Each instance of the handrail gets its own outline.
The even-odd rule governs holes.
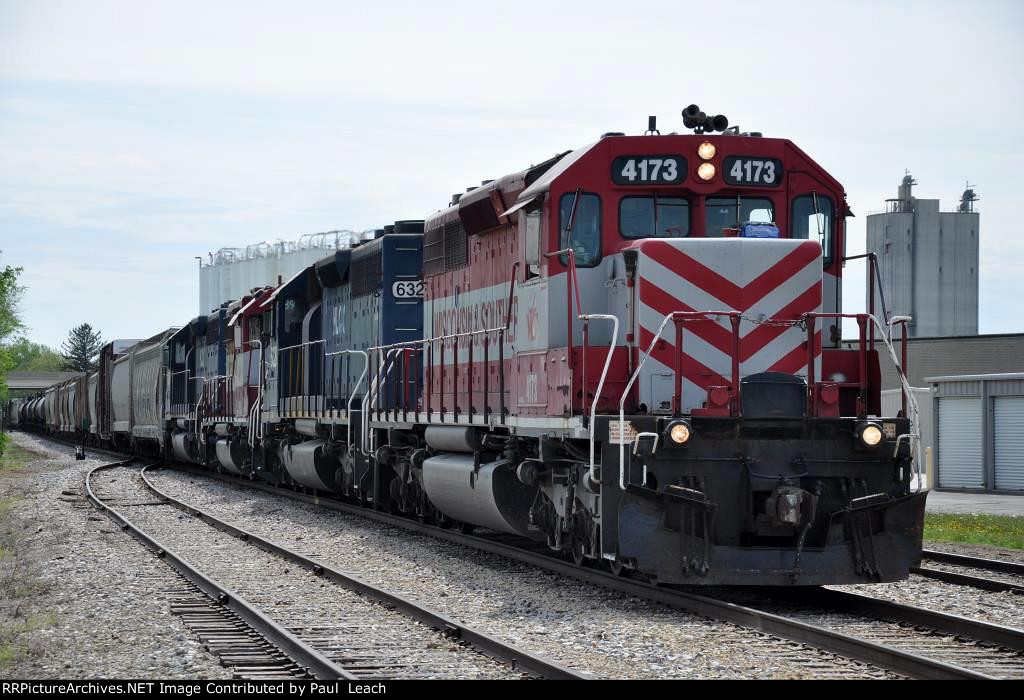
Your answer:
[[[325,352],[324,358],[352,354],[357,354],[362,356],[364,360],[364,366],[359,378],[354,389],[349,392],[349,397],[346,406],[346,433],[348,449],[352,449],[351,433],[352,429],[351,422],[352,406],[355,396],[359,389],[369,370],[369,362],[368,353],[363,350],[346,349],[332,352]],[[364,399],[362,407],[359,411],[361,415],[361,423],[366,424],[366,403]],[[361,443],[360,448],[364,447]]]
[[[458,361],[457,351],[459,339],[470,338],[470,365],[473,360],[473,339],[483,335],[486,349],[486,336],[495,333],[500,334],[499,363],[499,377],[501,384],[502,419],[504,419],[504,350],[505,334],[510,327],[512,318],[512,306],[516,281],[515,272],[519,265],[518,261],[513,264],[504,325],[470,331],[466,331],[370,347],[368,352],[396,351],[409,352],[421,348],[430,352],[434,343],[440,342],[442,347],[442,356],[439,364],[442,369],[442,384],[441,388],[442,400],[444,392],[443,379],[444,358],[443,353],[445,341],[455,340],[454,363]],[[429,418],[429,399],[431,395],[432,373],[429,380],[425,373],[423,383],[427,400]],[[387,370],[381,382],[386,382],[390,370]],[[429,372],[432,366],[432,362],[428,362],[424,365]],[[487,397],[485,392],[484,401],[486,418],[487,410]],[[485,378],[488,359],[485,351]],[[382,354],[382,366],[386,358]],[[453,383],[453,395],[457,393]],[[378,371],[374,381],[380,376]],[[431,359],[425,356],[425,360]],[[380,386],[377,390],[379,395]]]
[[[379,405],[380,391],[383,385],[395,364],[394,358],[408,352],[415,352],[415,348],[392,348],[386,352],[378,351],[381,358],[381,362],[374,374],[374,382],[368,386],[368,391],[364,406],[370,406],[363,412],[364,418],[368,412],[372,412],[375,406],[378,413],[381,409]],[[368,427],[369,420],[363,419],[361,423],[362,443],[361,450],[364,455],[369,457],[373,444],[368,451],[367,444],[372,442]],[[381,379],[381,370],[384,375]]]
[[[624,423],[624,404],[629,393],[656,344],[661,338],[662,333],[670,320],[682,322],[689,320],[695,320],[710,316],[727,316],[731,318],[737,318],[741,316],[740,312],[733,310],[727,311],[709,311],[671,312],[665,315],[658,329],[631,376],[624,389],[619,402],[619,423],[621,431]],[[621,490],[625,490],[625,445],[624,441],[620,435],[619,446],[619,465],[620,469],[619,484]],[[739,371],[735,362],[734,362],[734,372]],[[734,382],[738,381],[738,377],[734,377]]]
[[[917,489],[921,491],[921,477],[919,407],[905,372],[906,356],[906,325],[912,319],[908,316],[895,316],[884,325],[872,314],[808,313],[803,318],[809,321],[808,328],[809,358],[813,352],[814,322],[815,318],[856,318],[859,327],[860,393],[858,400],[858,417],[867,416],[866,398],[867,386],[866,352],[867,322],[872,322],[872,331],[877,329],[895,367],[903,392],[903,404],[911,409],[910,424],[910,432],[897,437],[893,457],[897,457],[901,441],[908,440],[917,478]],[[892,327],[898,324],[903,325],[902,341],[903,345],[903,358],[902,363],[897,355],[892,342]],[[813,391],[814,377],[814,367],[811,361],[808,371],[808,385]]]
[[[607,314],[580,314],[579,318],[586,324],[592,319],[613,321],[613,329],[602,373],[595,391],[594,398],[591,405],[591,412],[589,428],[589,452],[590,462],[588,472],[588,485],[595,483],[594,477],[596,468],[595,457],[595,427],[597,403],[600,398],[614,352],[617,345],[619,325],[618,316]],[[584,393],[587,388],[584,384]]]
[[[257,438],[263,436],[256,433],[262,430],[261,409],[264,390],[265,379],[264,374],[264,348],[261,340],[249,340],[251,354],[253,344],[259,347],[259,382],[256,398],[249,410],[248,437],[247,441],[251,448],[255,448],[255,442]],[[248,382],[247,376],[246,387],[251,386]],[[246,397],[248,397],[248,388],[246,391]]]
[[[906,325],[913,319],[909,316],[896,316],[888,320],[888,333],[885,333],[883,327],[875,316],[870,317],[876,327],[882,332],[882,340],[889,352],[899,378],[903,392],[903,404],[911,409],[911,414],[904,413],[905,417],[911,418],[910,423],[910,432],[897,438],[893,456],[897,457],[901,441],[905,438],[909,443],[917,478],[917,493],[922,489],[921,459],[920,450],[921,446],[919,421],[920,417],[919,407],[905,372],[907,333]],[[891,340],[892,326],[902,323],[902,351],[903,359],[902,363],[898,360]]]
[[[816,334],[816,318],[833,318],[837,319],[848,318],[856,319],[859,329],[858,351],[859,369],[859,393],[857,401],[857,416],[862,417],[867,414],[867,320],[876,318],[870,314],[862,313],[817,312],[807,312],[801,317],[807,327],[807,360],[808,364],[807,387],[809,392],[813,392],[816,383],[815,370],[815,360],[817,356],[814,339]],[[809,411],[812,416],[815,412],[815,404],[813,395],[809,394]]]
[[[571,372],[574,366],[573,359],[573,294],[575,294],[576,308],[579,319],[584,313],[582,306],[578,282],[578,273],[575,262],[575,252],[571,247],[543,254],[545,258],[549,258],[562,255],[567,255],[567,287],[566,291],[567,333],[567,358],[568,368]],[[586,334],[584,334],[583,343],[584,350],[583,357],[584,367],[585,369],[586,341]],[[574,409],[572,396],[570,394],[570,410]],[[585,384],[585,371],[582,378]]]

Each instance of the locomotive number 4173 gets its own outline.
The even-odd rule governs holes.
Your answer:
[[[732,156],[725,158],[723,165],[723,173],[725,181],[729,184],[738,185],[776,185],[780,181],[782,173],[782,164],[779,160],[771,158],[757,158]]]
[[[673,155],[658,155],[654,156],[620,156],[613,160],[611,172],[612,178],[615,183],[621,185],[644,184],[678,184],[684,180],[686,172],[686,162],[681,156]]]

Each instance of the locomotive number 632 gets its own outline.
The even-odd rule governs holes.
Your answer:
[[[392,286],[392,296],[397,299],[423,298],[424,292],[424,284],[422,280],[403,280],[401,281],[395,281]]]

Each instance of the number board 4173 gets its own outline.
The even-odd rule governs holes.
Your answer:
[[[680,184],[686,178],[687,164],[685,158],[679,155],[642,155],[638,156],[619,156],[612,161],[611,174],[614,183],[620,185],[647,185],[654,184],[671,185]]]
[[[781,161],[773,158],[746,156],[729,156],[724,159],[723,166],[723,178],[727,184],[734,185],[763,186],[778,186],[782,183],[783,167]]]

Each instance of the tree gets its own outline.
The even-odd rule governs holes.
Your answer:
[[[90,324],[84,323],[70,330],[68,338],[62,345],[62,353],[64,360],[64,368],[71,371],[88,372],[92,371],[96,368],[96,364],[93,360],[98,354],[103,345],[103,341],[99,332],[93,330]]]
[[[6,266],[0,272],[0,400],[6,399],[7,389],[5,378],[12,364],[9,349],[6,345],[7,340],[23,328],[18,312],[18,305],[24,288],[18,285],[18,279],[23,268]]]
[[[22,336],[12,343],[7,349],[12,365],[9,371],[62,371],[64,364],[64,359],[59,352],[43,344],[32,342]]]

